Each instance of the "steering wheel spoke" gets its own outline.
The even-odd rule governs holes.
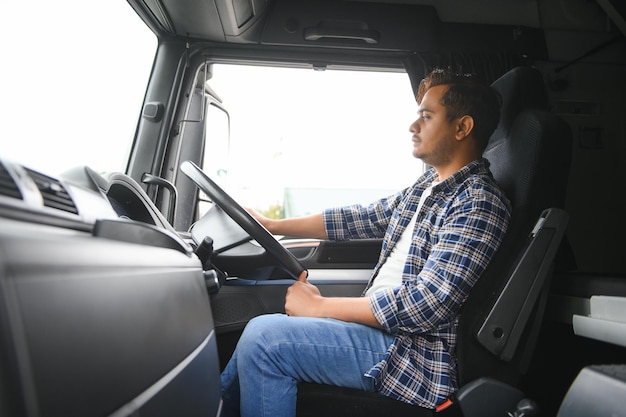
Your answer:
[[[295,256],[287,249],[264,227],[228,194],[204,173],[196,164],[191,161],[184,161],[181,165],[180,169],[193,182],[225,213],[247,233],[262,246],[293,279],[298,279],[299,276],[305,269]]]

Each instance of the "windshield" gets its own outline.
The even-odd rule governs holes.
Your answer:
[[[79,0],[65,0],[61,3],[44,0],[36,0],[28,2],[10,1],[0,2],[0,14],[4,17],[0,31],[4,59],[0,71],[0,86],[2,106],[3,133],[0,137],[0,155],[51,174],[57,174],[75,166],[87,165],[99,171],[124,171],[140,111],[157,44],[156,37],[124,0],[95,2]]]
[[[366,204],[411,185],[423,170],[423,164],[412,156],[411,133],[407,130],[415,117],[416,105],[408,76],[403,72],[381,72],[350,70],[334,70],[316,71],[311,69],[215,64],[209,85],[219,96],[230,115],[231,138],[227,180],[222,179],[223,183],[240,202],[273,217],[290,217],[316,212],[330,206],[358,203]],[[211,167],[212,161],[205,159],[204,170],[212,175],[224,169],[224,164]],[[207,154],[211,157],[211,144],[207,143]]]

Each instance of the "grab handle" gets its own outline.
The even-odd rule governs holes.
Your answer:
[[[304,31],[304,39],[308,41],[316,41],[324,39],[358,40],[366,42],[368,44],[378,44],[380,39],[380,34],[377,30],[365,29],[320,27],[320,26],[305,28]]]

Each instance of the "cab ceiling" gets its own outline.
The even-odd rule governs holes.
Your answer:
[[[220,0],[131,0],[131,4],[141,2],[151,15],[153,23],[157,23],[159,31],[180,37],[217,42],[248,43],[262,43],[262,35],[267,28],[268,18],[286,8],[293,11],[295,20],[304,19],[309,10],[321,9],[363,10],[363,6],[355,7],[359,2],[368,4],[370,10],[380,9],[379,17],[381,22],[385,20],[384,15],[389,8],[399,7],[410,11],[409,15],[415,18],[422,11],[433,10],[438,21],[450,23],[462,23],[519,26],[552,30],[592,31],[597,32],[606,31],[611,19],[596,1],[588,0],[383,0]],[[287,22],[280,22],[281,30],[288,31]],[[326,20],[335,19],[335,16],[326,16]],[[357,25],[361,23],[357,18],[352,24]],[[420,24],[418,16],[414,25]],[[609,2],[613,0],[597,0],[601,2]],[[376,25],[365,21],[370,26]]]

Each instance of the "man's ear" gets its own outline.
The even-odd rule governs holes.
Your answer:
[[[471,135],[474,125],[474,121],[472,117],[468,115],[466,115],[457,119],[456,140],[462,140]]]

